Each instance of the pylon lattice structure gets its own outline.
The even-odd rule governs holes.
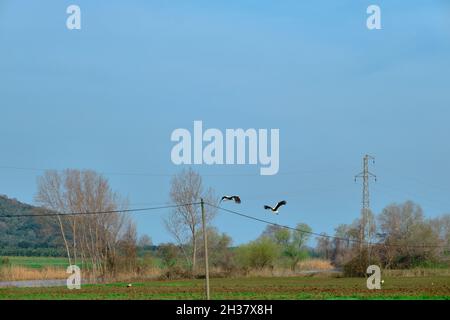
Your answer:
[[[370,221],[370,201],[369,184],[370,178],[374,178],[376,182],[378,177],[369,171],[369,161],[375,162],[375,158],[369,155],[365,155],[363,159],[363,171],[355,176],[355,181],[359,178],[363,180],[363,185],[362,208],[361,215],[360,238],[360,250],[362,250],[362,246],[364,241],[368,240],[367,237],[369,237],[371,228]]]

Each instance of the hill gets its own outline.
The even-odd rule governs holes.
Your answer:
[[[64,255],[59,229],[56,219],[52,217],[2,217],[5,215],[34,215],[40,212],[44,212],[42,208],[19,202],[15,199],[11,199],[4,195],[0,195],[0,256],[12,255],[31,256],[59,256]]]

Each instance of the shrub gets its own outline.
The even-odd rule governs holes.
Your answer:
[[[170,243],[160,244],[158,251],[158,255],[161,259],[163,266],[168,268],[169,269],[175,267],[178,263],[178,259],[179,251],[178,247],[173,244]]]
[[[366,277],[367,275],[366,271],[369,265],[379,265],[380,267],[380,262],[378,258],[373,254],[369,260],[368,254],[366,249],[360,253],[356,253],[354,257],[343,265],[343,270],[344,276],[349,277]]]
[[[252,268],[261,269],[273,266],[273,263],[279,254],[279,248],[270,238],[264,237],[245,245],[240,246],[236,251],[236,258],[239,266],[247,271]]]
[[[161,276],[160,279],[165,280],[169,280],[188,279],[193,277],[193,276],[191,271],[177,265],[166,268],[165,270]]]

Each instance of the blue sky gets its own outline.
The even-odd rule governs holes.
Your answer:
[[[12,169],[7,167],[38,168],[90,168],[106,174],[113,188],[129,198],[132,208],[168,202],[170,175],[182,170],[170,162],[171,134],[176,127],[192,129],[194,120],[202,120],[205,128],[280,128],[280,173],[275,176],[259,176],[259,166],[198,166],[193,168],[205,175],[204,182],[219,194],[239,193],[245,203],[233,209],[282,224],[308,223],[314,231],[331,233],[338,224],[352,222],[359,214],[361,203],[361,183],[354,183],[353,176],[361,171],[363,154],[373,154],[378,161],[370,169],[380,177],[376,184],[371,184],[372,208],[377,214],[388,204],[411,199],[422,205],[428,218],[450,211],[449,125],[450,111],[450,6],[447,1],[352,1],[103,1],[16,1],[0,0],[0,193],[33,204],[37,178],[41,171]],[[213,224],[240,243],[256,238],[266,226],[221,212]],[[162,211],[146,215],[135,215],[139,232],[149,234],[156,243],[170,240],[161,221],[168,212]],[[82,31],[66,30],[66,7],[71,4],[80,5],[82,13]],[[366,28],[366,7],[377,3],[382,9],[382,30],[370,31]],[[270,216],[261,207],[282,199],[288,200],[288,205],[279,216]],[[123,175],[118,173],[147,173],[143,175]]]

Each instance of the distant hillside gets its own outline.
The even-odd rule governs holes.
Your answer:
[[[54,217],[26,217],[20,218],[12,217],[1,217],[5,215],[32,215],[43,211],[41,208],[22,203],[14,199],[10,199],[6,196],[0,194],[0,256],[11,255],[34,256],[62,256],[64,253],[58,224]]]

